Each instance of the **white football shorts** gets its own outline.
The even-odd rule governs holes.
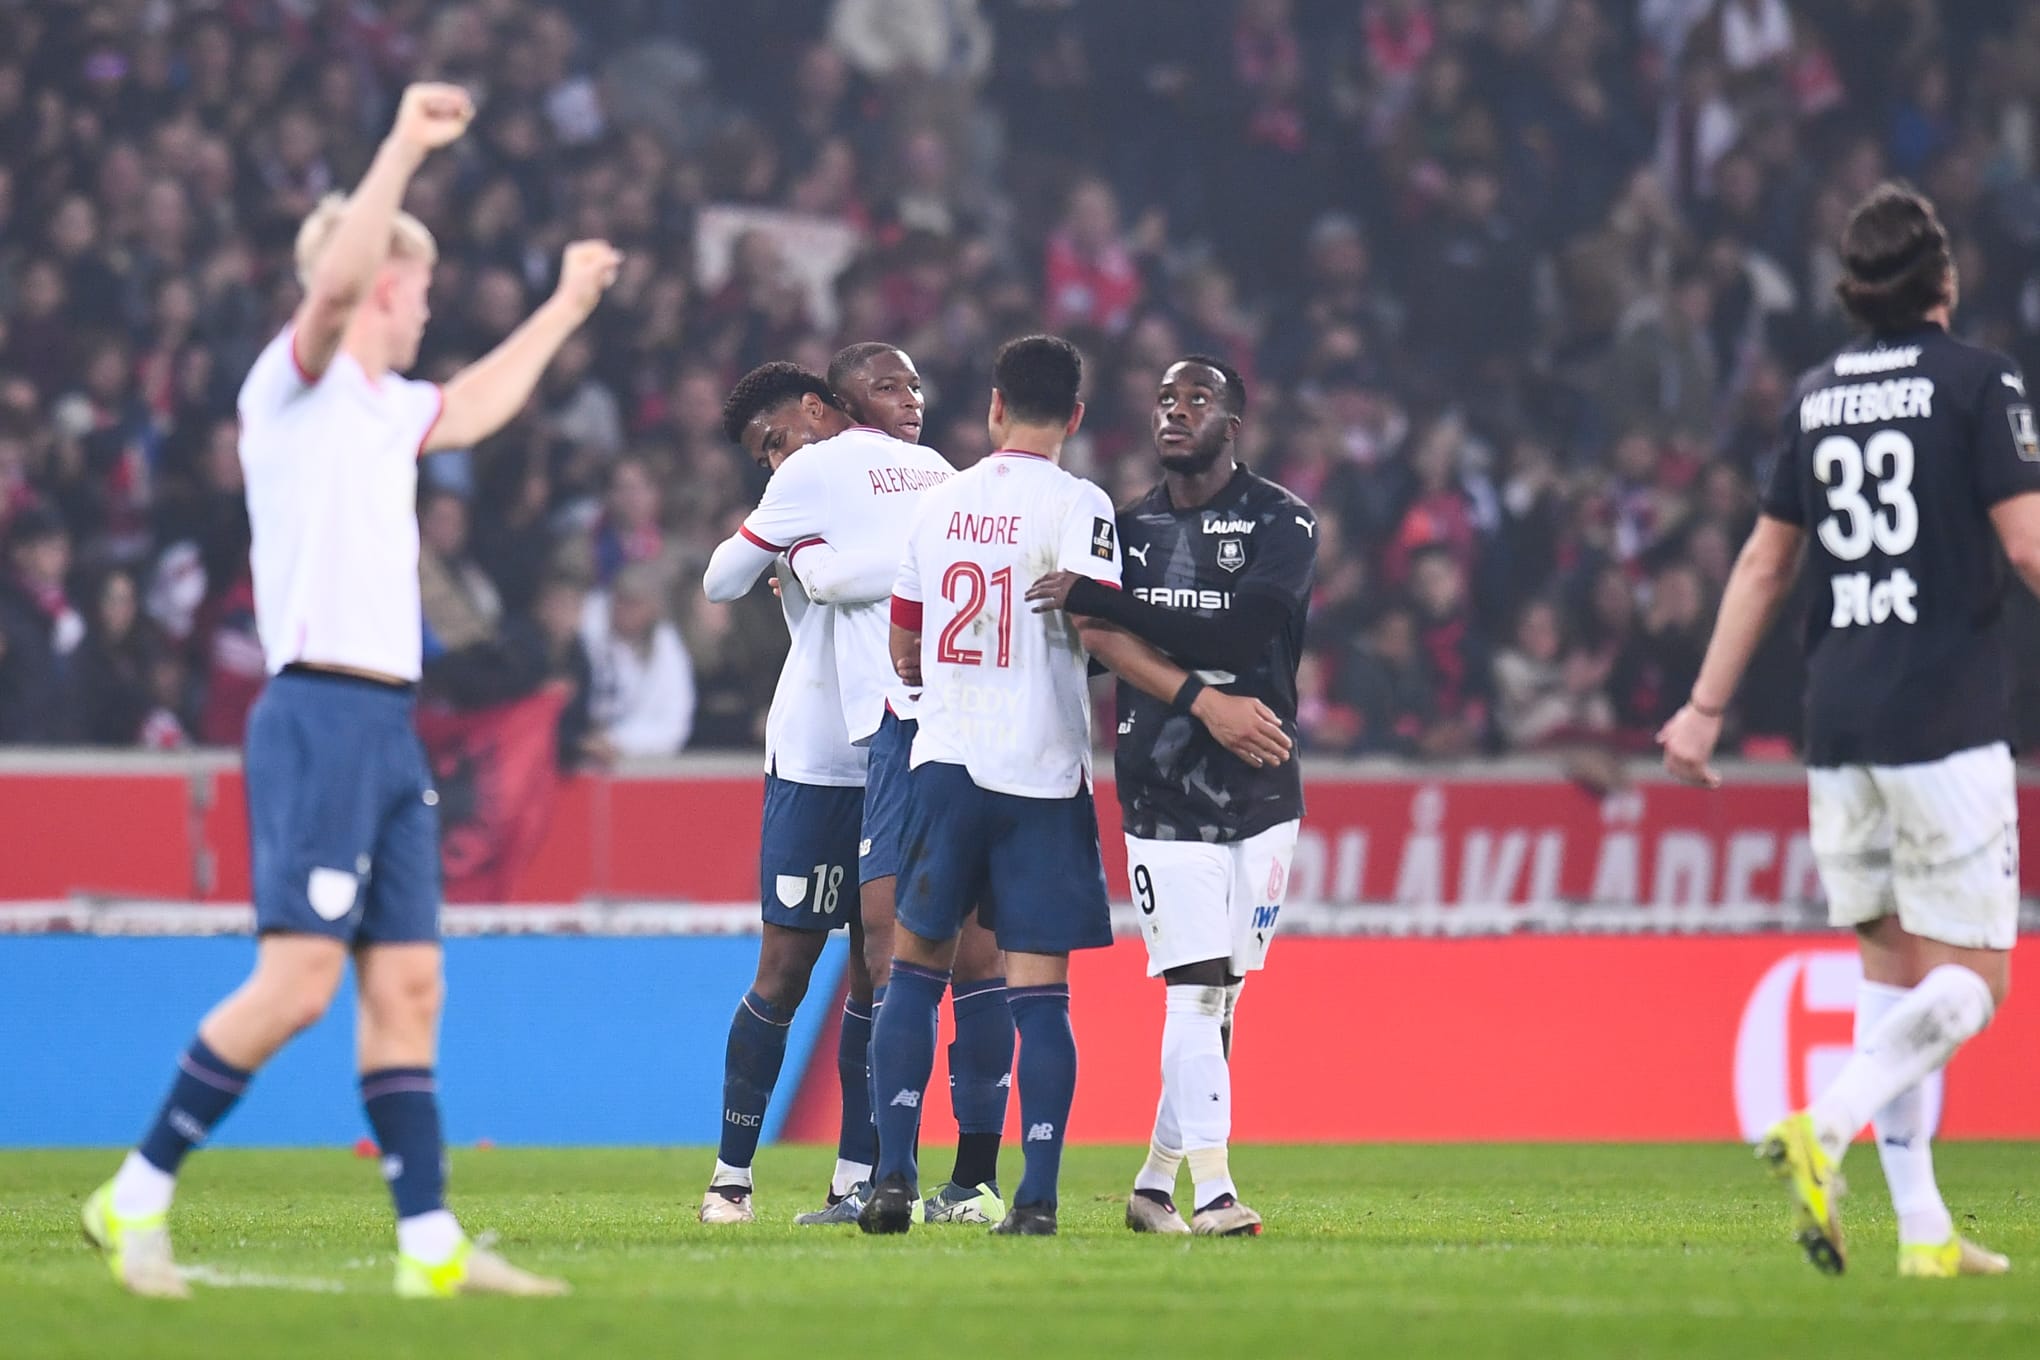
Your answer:
[[[1149,956],[1148,976],[1158,976],[1170,969],[1216,959],[1229,960],[1229,970],[1237,976],[1262,969],[1277,926],[1300,824],[1292,819],[1239,842],[1160,841],[1127,836],[1128,876]]]
[[[1808,769],[1811,842],[1833,925],[1856,927],[1895,913],[1908,933],[1957,947],[2008,950],[2015,944],[2020,896],[2016,780],[2010,748],[2002,743],[1960,751],[1936,761],[1901,766],[1850,766]]]

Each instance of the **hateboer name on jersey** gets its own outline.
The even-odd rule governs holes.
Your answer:
[[[1808,394],[1800,404],[1801,431],[1810,431],[1837,425],[1866,425],[1902,419],[1930,418],[1935,385],[1929,378],[1907,378],[1821,389]]]

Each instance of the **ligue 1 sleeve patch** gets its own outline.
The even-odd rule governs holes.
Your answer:
[[[1115,558],[1114,529],[1113,521],[1100,517],[1094,517],[1094,527],[1091,543],[1092,556],[1110,562]]]
[[[2036,427],[2034,408],[2025,404],[2012,404],[2007,409],[2007,414],[2018,455],[2023,461],[2040,462],[2040,427]]]

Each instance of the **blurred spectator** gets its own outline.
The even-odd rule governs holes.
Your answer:
[[[1335,689],[1339,705],[1352,715],[1351,750],[1357,754],[1412,756],[1424,754],[1424,742],[1435,721],[1435,705],[1418,645],[1416,620],[1409,609],[1397,604],[1382,610],[1343,659]]]
[[[588,596],[579,626],[592,671],[591,706],[594,728],[615,753],[626,756],[672,755],[688,742],[694,717],[695,695],[691,663],[676,627],[663,614],[664,586],[655,567],[638,563],[619,572],[607,591]]]
[[[1529,750],[1607,733],[1614,727],[1614,710],[1604,689],[1608,672],[1607,665],[1587,652],[1566,649],[1559,607],[1551,600],[1537,599],[1526,604],[1519,613],[1512,644],[1497,653],[1494,665],[1497,725],[1503,740],[1512,749]]]
[[[103,575],[92,603],[92,616],[71,668],[71,684],[79,720],[79,737],[95,745],[134,745],[142,740],[144,725],[158,706],[156,666],[160,650],[140,612],[134,579],[118,568]]]
[[[7,535],[7,575],[0,583],[0,740],[46,744],[74,739],[78,733],[74,692],[69,682],[69,664],[87,629],[65,592],[71,553],[69,536],[60,519],[48,509],[32,507],[17,513]]]
[[[587,604],[587,590],[571,577],[556,575],[548,577],[538,590],[529,612],[512,619],[505,629],[505,647],[511,672],[518,677],[518,689],[553,684],[565,687],[568,695],[558,721],[558,759],[561,770],[604,768],[613,763],[618,751],[606,735],[593,727],[592,706],[594,680],[587,648],[582,639],[581,624]]]
[[[471,138],[416,177],[408,204],[435,229],[442,256],[419,376],[439,377],[516,324],[574,236],[610,235],[629,257],[600,314],[563,350],[529,409],[484,448],[432,457],[421,469],[434,626],[479,636],[469,680],[501,689],[509,652],[562,607],[555,571],[613,583],[646,565],[701,670],[699,744],[755,746],[786,636],[770,595],[710,609],[694,587],[699,565],[761,483],[719,433],[721,397],[751,363],[788,356],[819,366],[843,342],[883,338],[916,352],[931,395],[930,441],[961,467],[983,455],[986,361],[1004,337],[1043,327],[1070,330],[1093,360],[1080,468],[1121,497],[1153,485],[1146,409],[1159,368],[1190,348],[1217,353],[1245,373],[1256,413],[1241,454],[1320,510],[1319,586],[1305,669],[1307,748],[1458,755],[1533,738],[1500,704],[1501,673],[1549,695],[1516,627],[1528,601],[1562,601],[1560,681],[1577,651],[1605,668],[1625,743],[1685,682],[1692,594],[1703,622],[1754,511],[1798,373],[1841,340],[1835,243],[1848,208],[1885,174],[1910,174],[1940,198],[1966,285],[1956,329],[2040,369],[2039,10],[1998,0],[1113,0],[783,0],[752,6],[606,4],[344,5],[345,23],[299,21],[304,5],[0,5],[0,532],[54,518],[71,550],[55,577],[0,587],[0,739],[52,739],[76,727],[52,603],[125,568],[158,640],[146,741],[234,741],[263,676],[247,574],[233,400],[242,374],[297,303],[290,236],[311,202],[358,179],[406,79],[454,78],[486,95]],[[1796,725],[1797,640],[1781,626],[1738,702],[1752,732],[1788,736]],[[2040,608],[2015,595],[2019,675],[2040,674]],[[806,231],[854,242],[840,274],[813,278]],[[1414,619],[1392,597],[1403,584],[1425,600]]]
[[[1477,754],[1486,746],[1488,731],[1492,670],[1487,647],[1471,612],[1466,571],[1447,546],[1433,544],[1417,550],[1410,563],[1410,593],[1416,609],[1417,647],[1431,695],[1435,720],[1423,733],[1417,745],[1423,754],[1436,757],[1462,757]]]
[[[1086,179],[1072,187],[1060,224],[1048,241],[1045,269],[1046,323],[1052,330],[1085,330],[1115,334],[1125,329],[1144,290],[1136,243],[1121,236],[1118,203],[1111,187],[1100,179]],[[1151,223],[1145,243],[1154,244]]]
[[[493,582],[468,554],[468,512],[464,499],[449,491],[430,491],[422,498],[420,514],[420,578],[428,660],[444,653],[453,653],[495,641],[504,609]]]

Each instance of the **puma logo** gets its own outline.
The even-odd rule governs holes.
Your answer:
[[[1137,558],[1145,568],[1148,564],[1148,554],[1151,549],[1151,545],[1144,545],[1138,548],[1128,547],[1125,552],[1129,558]]]

